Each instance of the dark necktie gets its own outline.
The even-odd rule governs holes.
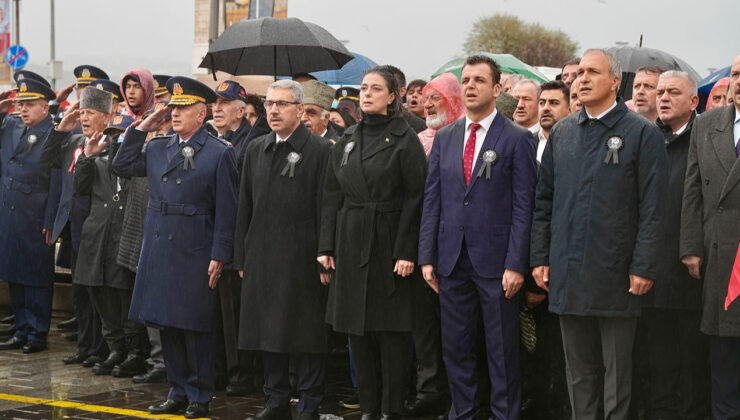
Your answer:
[[[463,162],[464,175],[465,179],[466,186],[469,185],[471,177],[474,159],[475,158],[476,134],[477,130],[482,126],[477,123],[472,123],[470,127],[471,131],[468,139],[464,149]]]

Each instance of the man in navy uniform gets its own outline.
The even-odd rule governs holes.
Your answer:
[[[150,194],[143,236],[142,248],[129,317],[148,326],[160,329],[167,376],[171,386],[166,402],[148,407],[153,414],[175,413],[185,409],[185,416],[190,418],[207,416],[209,403],[214,393],[214,339],[211,331],[217,296],[215,288],[225,263],[231,262],[233,252],[233,237],[237,200],[237,169],[233,147],[209,135],[202,126],[207,113],[206,104],[216,101],[216,94],[201,82],[185,77],[174,77],[166,83],[172,97],[168,106],[157,111],[135,128],[130,128],[113,162],[113,168],[122,176],[147,176]],[[167,112],[171,109],[174,135],[155,138],[145,144],[147,133],[158,128]]]
[[[49,200],[49,191],[52,180],[50,167],[42,162],[41,151],[53,126],[47,103],[56,96],[47,84],[32,79],[25,79],[18,84],[18,91],[15,100],[16,109],[20,110],[20,118],[6,116],[12,105],[9,90],[0,94],[0,118],[2,122],[0,126],[0,169],[0,278],[8,281],[12,308],[15,315],[16,330],[13,337],[0,344],[1,350],[23,348],[23,353],[34,353],[45,349],[51,318],[54,269],[51,230],[57,200]]]

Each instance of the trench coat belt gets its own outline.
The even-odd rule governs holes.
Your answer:
[[[164,215],[185,215],[189,216],[196,215],[207,215],[212,213],[210,208],[199,207],[189,204],[172,203],[164,201],[149,200],[148,209],[158,212]]]
[[[366,266],[370,260],[375,236],[376,222],[376,215],[379,213],[389,213],[401,211],[402,207],[402,200],[387,200],[389,201],[371,202],[344,201],[344,209],[358,209],[361,213],[361,219],[363,224],[361,238],[358,244],[361,248],[360,257],[360,267]],[[393,273],[382,273],[383,288],[386,296],[391,295],[395,289],[395,279]],[[382,259],[392,260],[392,246],[390,247],[382,247],[378,249]],[[390,231],[378,232],[382,235],[387,236],[386,243],[390,243]]]
[[[38,191],[44,191],[40,186],[19,181],[10,177],[3,177],[3,184],[10,190],[14,190],[19,191],[25,194],[29,194],[35,190]]]

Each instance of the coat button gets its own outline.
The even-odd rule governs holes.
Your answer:
[[[16,161],[14,159],[10,159],[9,161],[10,163],[14,163]]]
[[[162,177],[162,181],[165,182],[167,182],[168,178],[166,175]]]
[[[722,213],[724,209],[723,208],[721,205],[718,209],[718,213]]]
[[[107,203],[103,203],[105,204],[102,206],[107,208],[108,204]]]
[[[12,211],[14,209],[14,205],[11,205],[10,209],[11,208]]]
[[[706,185],[709,185],[710,184],[710,180],[708,179],[705,180]]]
[[[468,200],[465,200],[463,204],[465,205],[463,206],[468,206],[469,202]]]
[[[176,180],[176,184],[178,184],[178,185],[182,183],[180,182],[182,182],[180,178],[177,178]]]
[[[159,235],[159,233],[157,232],[154,233],[154,238],[157,239],[158,239]]]
[[[168,240],[172,241],[171,240],[173,239],[173,235],[171,234],[168,235]]]
[[[459,230],[462,231],[464,230],[464,226],[459,226]]]
[[[119,210],[123,210],[123,206],[121,206],[123,205],[119,206]]]
[[[19,166],[22,167],[24,166],[22,161],[21,163],[20,161]]]

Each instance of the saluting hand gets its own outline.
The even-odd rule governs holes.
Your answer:
[[[521,273],[512,270],[506,269],[503,276],[502,283],[503,290],[505,291],[505,297],[510,300],[520,289],[523,284],[524,280],[524,275]]]
[[[171,111],[168,105],[163,107],[147,117],[137,128],[142,131],[149,132],[157,131],[165,120],[166,115]]]
[[[13,106],[13,101],[14,101],[10,96],[12,92],[12,90],[7,90],[0,93],[0,113],[6,113],[10,111],[10,110]]]
[[[63,118],[57,126],[56,130],[62,132],[71,132],[76,127],[79,122],[80,114],[79,108],[80,104],[79,101],[74,104],[65,110]]]
[[[434,266],[431,264],[425,264],[421,266],[422,274],[423,278],[432,289],[439,295],[439,282],[435,272],[434,271]]]
[[[544,290],[549,292],[549,280],[550,266],[538,266],[533,269],[532,274],[538,286]]]
[[[75,83],[71,84],[73,85],[68,86],[61,90],[59,92],[56,97],[55,102],[60,103],[60,104],[65,101],[66,101],[69,96],[74,88],[75,87]]]
[[[224,262],[215,260],[211,260],[208,271],[209,279],[209,286],[212,290],[216,287],[219,279],[223,270]]]
[[[85,146],[84,152],[86,156],[90,156],[99,153],[105,148],[106,142],[101,142],[102,137],[104,133],[96,131],[91,137]]]

